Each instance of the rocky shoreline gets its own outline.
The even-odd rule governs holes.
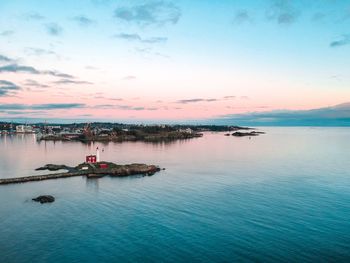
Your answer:
[[[159,167],[155,165],[139,164],[135,164],[119,165],[114,163],[108,162],[99,162],[94,164],[90,163],[82,163],[75,167],[71,167],[63,165],[59,165],[49,164],[42,167],[37,168],[36,170],[43,170],[56,171],[62,169],[67,169],[68,172],[32,176],[12,178],[6,178],[0,179],[0,185],[10,184],[21,183],[54,179],[65,178],[77,176],[86,176],[87,178],[104,177],[104,176],[119,177],[134,175],[138,175],[137,174],[150,176],[160,171]]]

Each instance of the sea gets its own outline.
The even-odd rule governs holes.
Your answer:
[[[103,160],[120,164],[137,163],[154,164],[166,169],[151,176],[135,176],[120,178],[109,177],[90,179],[79,177],[9,185],[0,185],[0,263],[77,262],[350,262],[350,128],[326,127],[260,127],[266,134],[255,137],[242,137],[226,136],[222,133],[205,132],[203,137],[187,140],[157,143],[132,142],[114,143],[94,143],[37,141],[36,135],[0,135],[0,178],[6,178],[41,174],[34,169],[49,163],[75,166],[85,160],[85,156],[93,153],[98,146]],[[44,204],[33,202],[32,198],[46,194],[53,195],[56,199],[54,203]]]

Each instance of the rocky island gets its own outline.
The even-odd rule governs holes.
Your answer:
[[[64,165],[59,165],[49,164],[42,167],[37,168],[36,170],[42,170],[57,171],[63,169],[67,170],[67,172],[56,173],[41,175],[37,175],[24,177],[10,178],[6,178],[0,179],[0,185],[38,181],[53,179],[73,177],[76,176],[86,176],[87,178],[104,177],[104,176],[119,177],[133,175],[143,175],[150,176],[161,170],[158,166],[154,165],[140,164],[132,164],[120,165],[110,162],[106,162],[102,162],[90,163],[85,162],[80,164],[75,167],[71,167]]]
[[[47,203],[51,203],[55,201],[55,198],[53,196],[49,195],[42,195],[35,198],[32,198],[32,200],[36,202],[40,202],[42,204]]]
[[[218,132],[227,131],[234,131],[250,129],[246,127],[232,126],[208,125],[135,125],[104,123],[87,123],[83,124],[76,124],[53,126],[45,126],[37,137],[39,141],[43,140],[48,141],[79,141],[84,143],[87,142],[114,142],[133,141],[156,142],[162,142],[198,138],[203,136],[203,132],[208,131]]]

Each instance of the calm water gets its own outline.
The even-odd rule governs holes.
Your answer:
[[[202,138],[168,144],[122,143],[86,145],[78,143],[56,142],[36,143],[34,135],[0,137],[0,177],[24,176],[36,174],[33,170],[46,163],[76,165],[97,146],[105,149],[101,157],[106,160],[121,163],[141,162],[159,165],[167,169],[151,177],[142,177],[87,179],[80,177],[4,186],[0,186],[0,262],[217,262],[250,261],[288,262],[313,261],[350,261],[350,128],[266,128],[267,134],[253,139],[227,137],[220,133],[214,134],[208,133]],[[40,194],[52,194],[57,198],[55,203],[42,205],[29,201]]]

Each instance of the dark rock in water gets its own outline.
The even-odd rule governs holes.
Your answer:
[[[230,134],[228,133],[226,133],[225,136],[230,136]]]
[[[49,195],[41,195],[43,196],[39,196],[36,198],[31,199],[36,202],[40,202],[41,204],[46,203],[51,203],[55,201],[55,198],[53,196]]]
[[[264,132],[257,131],[245,132],[238,132],[240,131],[232,133],[232,136],[240,137],[249,136],[257,136],[261,134],[264,134]]]
[[[45,166],[37,168],[36,170],[38,171],[39,170],[44,170],[55,171],[63,169],[68,170],[70,171],[74,169],[75,168],[64,165],[47,164]]]

